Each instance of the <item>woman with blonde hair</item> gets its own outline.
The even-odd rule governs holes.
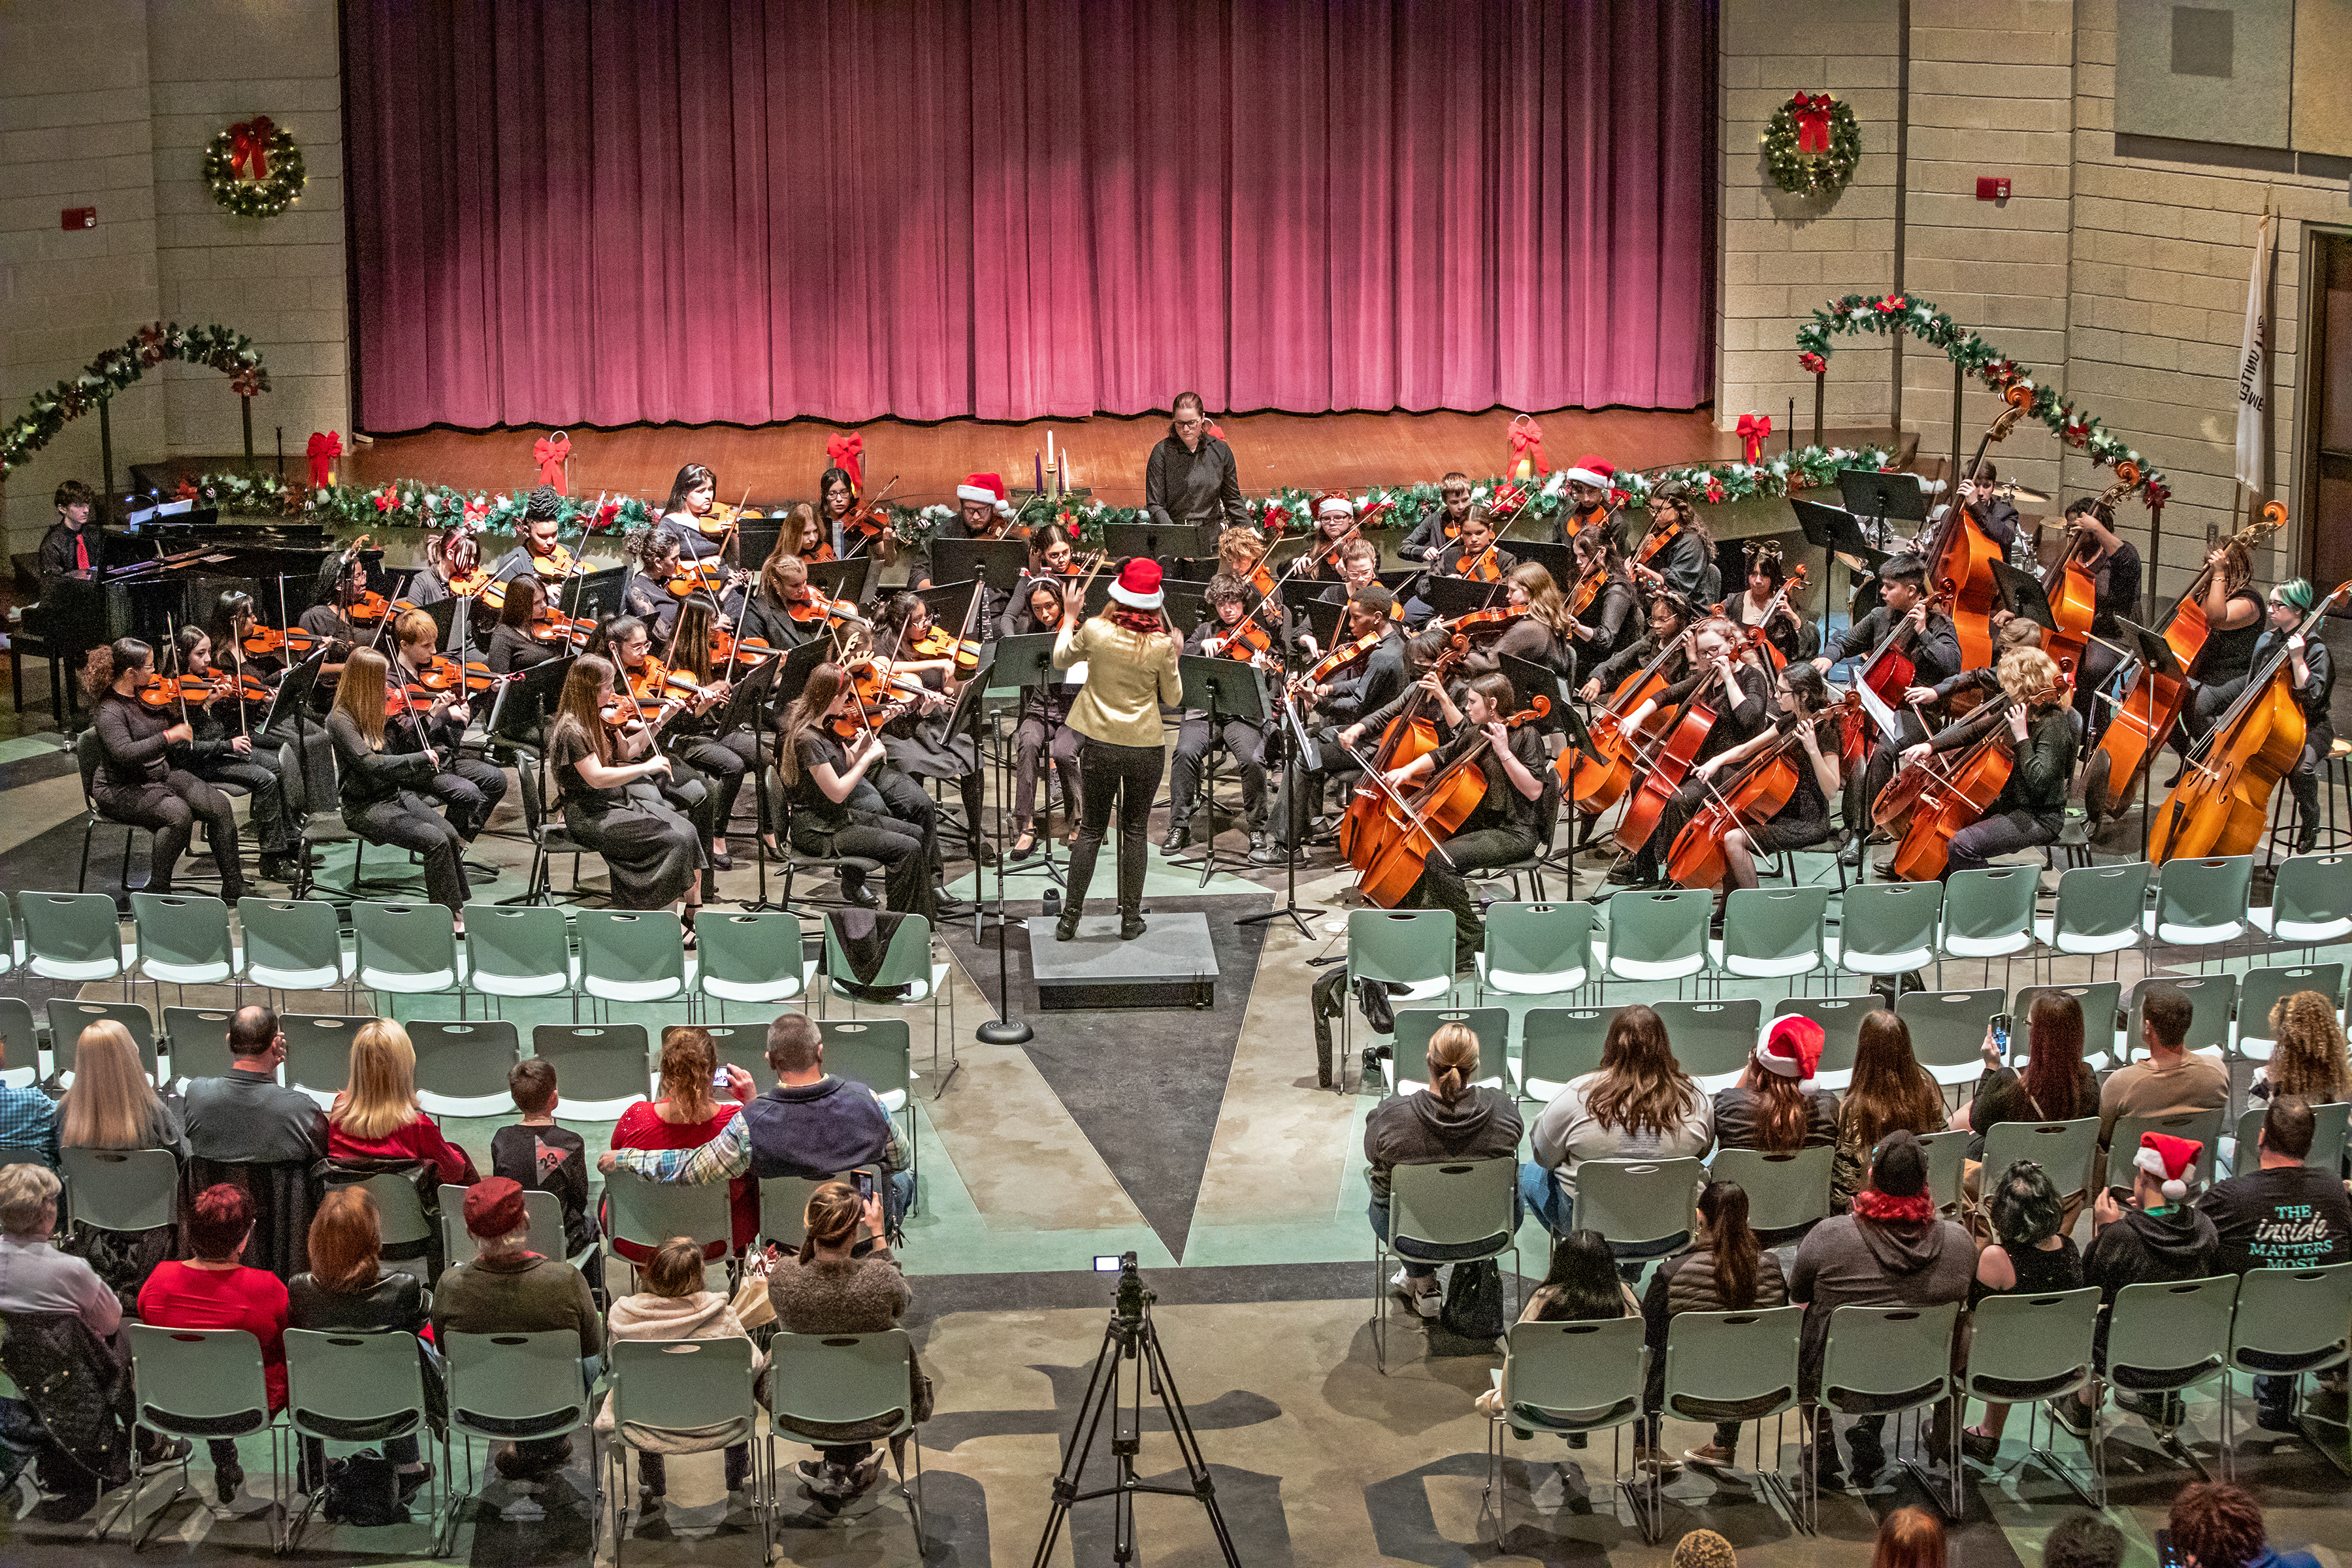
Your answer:
[[[2352,1092],[2352,1064],[2347,1064],[2347,1034],[2329,998],[2320,991],[2305,990],[2280,998],[2272,1007],[2267,1018],[2274,1047],[2270,1060],[2258,1066],[2248,1091],[2252,1099],[2266,1100],[2276,1092],[2299,1096],[2313,1105],[2345,1101]]]
[[[88,1025],[76,1038],[72,1083],[64,1095],[58,1120],[59,1146],[115,1150],[167,1148],[184,1154],[184,1129],[180,1118],[158,1094],[128,1027],[109,1017]]]
[[[386,658],[372,647],[354,648],[344,666],[326,722],[336,762],[340,806],[345,825],[370,843],[415,851],[422,858],[429,900],[448,908],[462,931],[462,910],[468,889],[459,863],[465,837],[436,807],[429,794],[440,771],[436,751],[387,747]]]
[[[2038,647],[2015,647],[2000,656],[1996,677],[2007,703],[1988,703],[1980,711],[1990,716],[1950,724],[1932,739],[1906,750],[1900,761],[1906,766],[1934,752],[1971,747],[2005,721],[2015,759],[2006,784],[1978,822],[1956,834],[1950,842],[1946,874],[1985,868],[1992,858],[2053,842],[2059,835],[2078,747],[2076,721],[2055,660]]]
[[[817,1186],[806,1205],[804,1239],[797,1252],[774,1254],[768,1289],[778,1328],[794,1334],[856,1334],[883,1332],[896,1327],[913,1297],[885,1238],[881,1196],[861,1199],[857,1188],[836,1180]],[[845,1430],[834,1444],[819,1447],[820,1458],[799,1463],[798,1471],[810,1489],[820,1497],[845,1500],[870,1489],[880,1479],[882,1454],[857,1433]],[[928,1384],[918,1371],[909,1395],[912,1415],[919,1424],[930,1414]],[[858,1254],[860,1234],[871,1237],[869,1249]]]
[[[659,1063],[659,1100],[631,1104],[615,1125],[611,1139],[612,1149],[663,1150],[698,1147],[711,1141],[740,1110],[740,1102],[753,1091],[752,1079],[743,1068],[730,1065],[722,1069],[730,1088],[723,1097],[712,1087],[722,1073],[709,1031],[694,1026],[669,1026],[663,1030]],[[757,1179],[746,1174],[729,1180],[733,1247],[739,1252],[749,1247],[758,1229],[759,1194]],[[631,1262],[641,1263],[650,1255],[645,1247],[614,1238],[612,1247]]]
[[[1526,1205],[1555,1237],[1572,1231],[1577,1168],[1586,1160],[1701,1157],[1714,1142],[1713,1103],[1675,1060],[1663,1019],[1648,1006],[1637,1004],[1625,1006],[1612,1022],[1599,1069],[1571,1081],[1538,1116],[1533,1131],[1535,1160],[1521,1166],[1521,1194]]]
[[[442,1184],[471,1186],[480,1178],[468,1153],[449,1142],[416,1102],[414,1047],[404,1028],[394,1019],[376,1017],[356,1030],[350,1050],[348,1086],[339,1092],[329,1112],[328,1156],[332,1162],[432,1163]]]
[[[1388,1235],[1391,1174],[1396,1165],[1515,1157],[1523,1124],[1516,1099],[1505,1090],[1477,1086],[1480,1053],[1475,1033],[1464,1024],[1442,1024],[1432,1036],[1424,1057],[1428,1085],[1381,1101],[1367,1117],[1363,1140],[1371,1194],[1369,1215],[1377,1237]],[[1402,1243],[1396,1248],[1402,1268],[1390,1282],[1422,1318],[1436,1318],[1441,1305],[1436,1267],[1456,1253],[1481,1250]]]
[[[1465,656],[1461,668],[1469,674],[1498,671],[1502,655],[1512,656],[1570,676],[1575,667],[1572,633],[1575,624],[1559,589],[1546,567],[1531,561],[1514,566],[1504,578],[1503,605],[1526,613],[1506,628],[1498,637]]]

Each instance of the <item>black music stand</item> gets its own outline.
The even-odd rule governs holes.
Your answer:
[[[1990,563],[1995,584],[1998,608],[2007,609],[2014,616],[2032,620],[2048,631],[2055,631],[2054,616],[2049,605],[2045,589],[2038,576],[2010,565],[2006,561],[1996,559]]]
[[[1202,587],[1174,583],[1162,579],[1163,611],[1180,641],[1187,637],[1209,613]]]
[[[781,512],[763,519],[740,521],[737,526],[738,565],[756,575],[778,545],[789,514]]]
[[[1345,611],[1344,602],[1310,597],[1293,604],[1291,607],[1306,621],[1307,631],[1314,637],[1317,648],[1328,654],[1337,644]]]
[[[1481,609],[1500,606],[1507,603],[1507,585],[1503,582],[1490,584],[1465,578],[1433,574],[1423,586],[1422,599],[1448,622]]]
[[[1263,563],[1279,576],[1301,556],[1307,553],[1316,541],[1317,531],[1311,531],[1307,533],[1286,535],[1270,542]]]
[[[569,616],[599,622],[622,613],[627,576],[626,567],[615,567],[578,575],[563,584],[552,601]]]
[[[1532,695],[1539,693],[1550,698],[1550,711],[1534,723],[1543,731],[1562,736],[1562,748],[1553,763],[1555,773],[1570,751],[1580,752],[1597,765],[1602,762],[1575,706],[1570,680],[1549,667],[1507,654],[1497,654],[1498,668],[1513,681],[1516,709],[1527,707]],[[1541,868],[1559,872],[1567,880],[1568,896],[1573,898],[1575,889],[1573,858],[1577,846],[1571,841],[1564,859],[1548,839],[1539,848],[1538,857]]]
[[[1113,562],[1137,557],[1154,559],[1215,557],[1216,539],[1222,529],[1215,525],[1139,523],[1106,523],[1103,528],[1104,548]]]
[[[933,624],[950,630],[959,639],[974,638],[973,616],[983,584],[976,579],[966,579],[913,591],[929,609]],[[884,649],[893,657],[901,658],[911,657],[903,649]]]
[[[1224,858],[1216,848],[1216,788],[1219,779],[1218,759],[1224,722],[1239,721],[1262,731],[1269,705],[1263,672],[1241,659],[1220,657],[1180,656],[1179,665],[1182,686],[1180,708],[1206,710],[1209,723],[1207,837],[1198,859],[1171,856],[1170,864],[1201,868],[1202,888],[1217,870],[1230,867],[1237,873],[1250,863],[1245,857]]]
[[[1854,516],[1847,510],[1792,497],[1787,498],[1808,544],[1823,552],[1822,581],[1823,595],[1819,630],[1822,646],[1827,647],[1831,594],[1829,588],[1832,563],[1840,555],[1863,562],[1871,583],[1890,555],[1864,540]],[[1867,614],[1858,596],[1850,611],[1850,619],[1858,620]]]
[[[953,584],[978,580],[997,595],[1012,595],[1029,560],[1026,542],[1016,540],[978,540],[944,538],[932,541],[931,556],[934,578]]]
[[[258,731],[265,738],[270,737],[282,718],[291,720],[290,731],[299,750],[304,742],[310,696],[329,651],[323,645],[302,660],[289,667],[281,677]]]
[[[764,903],[764,837],[771,816],[765,792],[766,768],[760,766],[763,721],[772,710],[768,700],[786,659],[773,656],[763,659],[733,684],[716,732],[722,735],[731,734],[738,726],[749,726],[754,742],[754,766],[758,773],[755,792],[757,813],[756,836],[761,841],[761,854],[754,860],[759,878],[756,899]],[[715,829],[722,837],[730,830],[728,823],[719,823]]]
[[[1515,538],[1502,546],[1522,562],[1542,565],[1563,594],[1570,594],[1581,576],[1583,571],[1577,562],[1573,545]]]
[[[844,560],[806,564],[806,577],[811,587],[827,597],[862,603],[875,563],[871,556],[861,555]]]
[[[1296,800],[1299,782],[1310,775],[1319,776],[1324,767],[1319,748],[1307,730],[1287,690],[1277,698],[1281,737],[1289,754],[1284,765],[1291,771],[1286,781],[1291,787],[1276,794]],[[1235,925],[1267,923],[1278,919],[1288,919],[1303,939],[1312,937],[1305,917],[1324,912],[1320,907],[1301,908],[1297,902],[1297,869],[1304,834],[1297,818],[1286,816],[1278,828],[1284,843],[1286,876],[1284,903],[1268,910],[1235,919]],[[1213,795],[1210,849],[1213,856],[1214,822]]]
[[[1895,521],[1924,523],[1927,517],[1927,492],[1920,487],[1915,475],[1849,468],[1839,470],[1838,479],[1843,509],[1858,519],[1870,518],[1877,526],[1872,531],[1882,546],[1886,539],[1885,524]]]
[[[995,687],[1015,689],[1026,696],[1043,688],[1062,685],[1065,672],[1054,667],[1052,656],[1059,634],[1048,632],[1004,637],[992,644]],[[1023,866],[1041,871],[1056,885],[1064,883],[1061,866],[1055,861],[1052,834],[1040,835],[1037,858]],[[1008,808],[1012,748],[998,746],[998,809],[1001,822]],[[1049,797],[1054,775],[1050,756],[1053,725],[1048,723],[1048,755],[1041,761],[1041,784]],[[1080,801],[1066,800],[1066,809],[1072,823],[1078,819]],[[1000,860],[1000,916],[1005,863]],[[1016,709],[1015,746],[1020,714]]]
[[[1375,574],[1375,581],[1389,588],[1393,595],[1401,599],[1411,586],[1425,574],[1425,567],[1410,567],[1381,570]]]

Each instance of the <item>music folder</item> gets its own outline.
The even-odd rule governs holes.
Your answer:
[[[1845,510],[1856,516],[1888,521],[1925,521],[1927,516],[1927,497],[1915,476],[1907,473],[1886,473],[1874,470],[1848,468],[1838,471],[1838,482]]]

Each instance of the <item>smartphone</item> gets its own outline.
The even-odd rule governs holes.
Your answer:
[[[862,1203],[872,1201],[875,1192],[874,1178],[871,1173],[863,1170],[854,1173],[854,1178]]]
[[[1992,1039],[1999,1053],[2005,1058],[2009,1054],[2011,1037],[2012,1016],[2005,1012],[1994,1016],[1991,1021]]]
[[[725,1090],[731,1089],[731,1080],[729,1071],[722,1066],[714,1075],[712,1086],[715,1089]]]

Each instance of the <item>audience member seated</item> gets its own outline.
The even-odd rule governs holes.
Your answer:
[[[780,1079],[776,1087],[756,1097],[749,1075],[730,1071],[730,1091],[742,1110],[707,1142],[689,1149],[615,1149],[599,1159],[601,1172],[627,1171],[659,1181],[706,1184],[748,1175],[757,1180],[785,1175],[817,1181],[867,1166],[887,1173],[886,1210],[894,1230],[898,1217],[913,1206],[913,1179],[903,1143],[889,1115],[869,1087],[827,1075],[823,1068],[823,1042],[814,1023],[800,1013],[784,1013],[772,1021],[767,1032],[767,1061]]]
[[[2318,1568],[2318,1559],[2305,1552],[2280,1552],[2268,1542],[2262,1509],[2250,1493],[2231,1483],[2189,1484],[2174,1500],[2168,1517],[2168,1538],[2184,1568]]]
[[[426,1298],[421,1283],[413,1274],[383,1268],[381,1215],[374,1197],[362,1187],[343,1187],[325,1195],[310,1227],[307,1247],[310,1268],[288,1283],[288,1328],[309,1331],[416,1334],[427,1324]],[[431,1479],[431,1466],[421,1459],[418,1435],[413,1431],[382,1439],[383,1456],[398,1468],[399,1500],[404,1506]],[[308,1491],[332,1474],[321,1441],[303,1439],[300,1489]],[[441,1389],[435,1361],[420,1343],[429,1404],[438,1416]]]
[[[1427,1090],[1404,1093],[1379,1103],[1367,1116],[1363,1139],[1370,1189],[1370,1220],[1377,1237],[1388,1234],[1391,1168],[1454,1160],[1515,1159],[1523,1126],[1515,1098],[1501,1090],[1475,1086],[1480,1058],[1475,1033],[1462,1024],[1445,1024],[1433,1033],[1426,1054]],[[1436,1319],[1443,1302],[1435,1266],[1450,1258],[1485,1251],[1483,1247],[1429,1246],[1407,1240],[1396,1247],[1402,1265],[1390,1283],[1421,1318]],[[1520,1205],[1515,1195],[1513,1230],[1517,1226]]]
[[[639,1272],[643,1290],[613,1301],[609,1329],[611,1340],[664,1341],[750,1339],[727,1294],[705,1289],[705,1262],[700,1247],[689,1237],[666,1240]],[[732,1504],[741,1505],[751,1468],[750,1441],[713,1441],[708,1435],[632,1427],[628,1435],[639,1464],[638,1530],[661,1518],[667,1491],[666,1455],[707,1452],[711,1447],[724,1447],[725,1484]],[[597,1430],[609,1435],[615,1429],[613,1404],[608,1398],[598,1416]],[[766,1354],[754,1351],[754,1368],[765,1368]]]
[[[1519,1322],[1607,1321],[1641,1316],[1641,1305],[1619,1274],[1614,1256],[1605,1237],[1596,1231],[1576,1231],[1553,1242],[1545,1279],[1525,1300]],[[1510,1411],[1510,1392],[1507,1375],[1497,1386],[1479,1395],[1475,1406],[1483,1415],[1507,1415]],[[1587,1410],[1556,1412],[1570,1419],[1598,1419],[1603,1411]],[[1636,1463],[1648,1468],[1656,1460],[1647,1447],[1636,1447]],[[1586,1434],[1571,1433],[1565,1438],[1570,1447],[1586,1447]],[[1647,1442],[1637,1425],[1637,1445]]]
[[[517,1062],[509,1072],[509,1090],[522,1121],[493,1133],[491,1148],[492,1173],[515,1181],[527,1190],[543,1191],[556,1195],[562,1206],[567,1255],[576,1256],[595,1245],[598,1228],[588,1214],[589,1186],[584,1141],[579,1133],[558,1126],[553,1117],[559,1101],[556,1070],[551,1063],[534,1056]],[[600,1284],[600,1278],[591,1278],[591,1287]]]
[[[52,1242],[61,1183],[44,1166],[22,1163],[0,1168],[0,1323],[5,1323],[20,1397],[0,1399],[0,1439],[19,1454],[29,1454],[43,1497],[31,1516],[49,1522],[79,1519],[98,1501],[100,1470],[112,1463],[121,1479],[121,1428],[131,1425],[127,1367],[114,1341],[123,1316],[121,1301],[84,1260],[58,1250]],[[142,1454],[152,1464],[178,1458],[190,1452],[185,1441],[168,1442],[144,1426],[135,1428]],[[27,1373],[32,1366],[68,1373],[48,1391],[59,1396],[45,1413],[30,1395],[42,1392]],[[81,1363],[70,1355],[73,1324],[87,1331]]]
[[[1855,1060],[1850,1083],[1839,1107],[1838,1151],[1832,1183],[1832,1211],[1844,1213],[1864,1184],[1868,1153],[1887,1133],[1902,1129],[1922,1137],[1947,1130],[1948,1117],[1939,1086],[1914,1057],[1907,1024],[1892,1011],[1882,1008],[1867,1013],[1858,1028]]]
[[[1879,1524],[1870,1568],[1945,1568],[1947,1558],[1946,1533],[1941,1521],[1930,1510],[1912,1506],[1891,1510]]]
[[[2035,1000],[2027,1022],[2028,1063],[2022,1075],[2004,1062],[1989,1026],[1981,1048],[1986,1064],[1969,1104],[1951,1117],[1950,1126],[1969,1131],[1966,1188],[1972,1196],[1979,1193],[1984,1136],[2002,1121],[2058,1122],[2096,1114],[2099,1096],[2095,1074],[2083,1058],[2084,1019],[2078,999],[2049,992]]]
[[[779,1329],[796,1334],[862,1334],[886,1331],[897,1326],[912,1299],[911,1291],[887,1244],[880,1241],[861,1257],[853,1253],[862,1231],[880,1238],[885,1220],[879,1196],[861,1202],[856,1189],[845,1183],[825,1182],[812,1194],[805,1210],[805,1236],[798,1253],[775,1254],[768,1291]],[[881,1423],[850,1425],[827,1436],[817,1459],[800,1461],[797,1471],[812,1493],[819,1498],[844,1503],[872,1489],[881,1479],[883,1455],[869,1440],[881,1433],[859,1427],[896,1425],[886,1417]],[[918,1370],[912,1375],[910,1415],[919,1425],[931,1414],[929,1384]],[[893,1440],[894,1454],[904,1445],[902,1438]]]
[[[1994,1240],[1979,1253],[1969,1300],[1971,1309],[1990,1296],[2063,1291],[2080,1288],[2084,1282],[2082,1261],[2076,1244],[2061,1229],[2065,1206],[2052,1180],[2037,1163],[2018,1160],[1995,1177],[1987,1207]],[[1989,1463],[1996,1458],[2010,1407],[2006,1403],[1988,1402],[1983,1423],[1962,1433],[1962,1449],[1968,1458]]]
[[[574,1331],[583,1361],[603,1352],[604,1324],[583,1275],[562,1260],[545,1258],[530,1250],[528,1213],[521,1185],[505,1177],[493,1177],[470,1186],[464,1204],[464,1222],[479,1250],[474,1261],[454,1266],[441,1275],[434,1289],[431,1311],[436,1343],[446,1353],[447,1335]],[[510,1481],[544,1482],[569,1462],[573,1450],[570,1436],[527,1439],[501,1448],[494,1459],[498,1474]]]
[[[181,1118],[157,1092],[127,1027],[114,1019],[101,1019],[85,1027],[76,1040],[72,1083],[58,1107],[59,1148],[118,1151],[164,1149],[184,1159],[187,1150]],[[77,1222],[66,1237],[68,1248],[87,1258],[128,1309],[152,1268],[177,1250],[177,1227],[166,1225],[134,1233],[97,1230]]]
[[[2260,1168],[2220,1182],[2199,1201],[2198,1208],[2214,1226],[2220,1248],[2218,1268],[2237,1274],[2262,1268],[2308,1268],[2352,1261],[2352,1204],[2336,1174],[2305,1164],[2315,1135],[2315,1119],[2310,1105],[2299,1096],[2283,1093],[2272,1097],[2258,1133]],[[2257,1423],[2268,1431],[2297,1431],[2292,1410],[2296,1380],[2294,1376],[2256,1376]]]
[[[1718,1147],[1780,1153],[1808,1147],[1833,1145],[1838,1134],[1836,1099],[1813,1082],[1825,1037],[1822,1026],[1812,1019],[1793,1016],[1776,1020],[1763,1041],[1755,1047],[1738,1083],[1717,1093],[1714,1101],[1715,1137]]]
[[[2140,1005],[2143,1037],[2149,1055],[2117,1070],[2107,1079],[2099,1095],[2100,1144],[2105,1148],[2119,1118],[2150,1117],[2226,1108],[2231,1090],[2227,1068],[2216,1058],[2189,1052],[2185,1041],[2194,1016],[2194,1004],[2179,988],[2161,981],[2143,984]]]
[[[404,1028],[392,1018],[375,1018],[359,1027],[350,1048],[348,1081],[329,1111],[328,1157],[338,1164],[363,1166],[426,1163],[434,1166],[440,1184],[472,1186],[479,1178],[467,1152],[450,1143],[416,1102],[414,1047]]]
[[[2270,1060],[2257,1066],[2248,1093],[2252,1100],[2265,1100],[2275,1092],[2296,1094],[2314,1105],[2343,1102],[2352,1098],[2352,1065],[2347,1065],[2346,1032],[2331,1000],[2323,993],[2306,990],[2281,998],[2271,1009],[2266,1025],[2275,1047]]]
[[[1654,1273],[1643,1306],[1651,1360],[1646,1405],[1650,1409],[1648,1447],[1656,1449],[1664,1391],[1664,1356],[1671,1318],[1685,1311],[1711,1312],[1779,1308],[1787,1304],[1786,1284],[1779,1257],[1762,1249],[1748,1222],[1749,1202],[1744,1189],[1736,1182],[1720,1181],[1706,1184],[1697,1200],[1697,1222],[1688,1248],[1664,1260]],[[1734,1465],[1740,1422],[1717,1421],[1711,1444],[1685,1450],[1684,1460],[1711,1471]],[[1660,1451],[1654,1457],[1671,1472],[1675,1465]]]
[[[189,1156],[226,1166],[316,1161],[328,1152],[327,1116],[308,1094],[278,1085],[276,1074],[286,1059],[286,1041],[274,1009],[265,1005],[247,1005],[236,1012],[226,1036],[233,1055],[230,1069],[221,1077],[188,1079],[182,1093]]]
[[[1533,1130],[1534,1161],[1522,1165],[1521,1192],[1526,1206],[1555,1237],[1573,1229],[1577,1167],[1585,1160],[1703,1157],[1713,1142],[1713,1104],[1675,1059],[1664,1025],[1654,1010],[1639,1004],[1625,1006],[1612,1022],[1598,1070],[1570,1082],[1538,1116]]]
[[[1975,1266],[1975,1248],[1961,1226],[1938,1218],[1934,1196],[1928,1192],[1927,1154],[1913,1133],[1899,1130],[1886,1136],[1874,1150],[1866,1184],[1847,1215],[1833,1216],[1813,1226],[1798,1248],[1789,1283],[1789,1298],[1805,1307],[1800,1378],[1809,1397],[1818,1394],[1832,1312],[1844,1305],[1930,1306],[1966,1299]],[[1867,1487],[1885,1465],[1883,1415],[1856,1416],[1847,1436],[1855,1483]],[[1819,1405],[1813,1458],[1818,1484],[1836,1485],[1840,1470],[1829,1409]],[[1938,1423],[1948,1418],[1939,1406]]]
[[[34,1152],[51,1170],[58,1166],[59,1150],[57,1120],[57,1102],[35,1082],[20,1088],[0,1083],[0,1147],[12,1147]],[[7,1068],[5,1042],[0,1042],[0,1070]]]
[[[725,1069],[731,1098],[719,1099],[712,1086],[720,1074],[716,1050],[707,1031],[688,1025],[665,1027],[659,1062],[660,1100],[631,1104],[614,1127],[609,1142],[614,1149],[652,1150],[693,1149],[709,1142],[726,1123],[741,1114],[739,1101],[756,1094],[756,1086],[744,1069],[731,1065]],[[730,1180],[730,1201],[734,1251],[747,1251],[757,1234],[760,1217],[758,1183],[747,1175]],[[633,1263],[641,1264],[652,1256],[645,1247],[615,1239],[613,1249]]]
[[[2067,1517],[2049,1533],[2043,1543],[2042,1568],[2119,1568],[2126,1552],[2126,1541],[2122,1531],[2101,1514],[2082,1511]]]
[[[2200,1143],[2150,1131],[2143,1134],[2132,1165],[2134,1178],[2128,1208],[2118,1203],[2114,1187],[2101,1189],[2094,1206],[2095,1235],[2083,1260],[2084,1282],[2101,1289],[2104,1307],[2112,1310],[2117,1293],[2126,1285],[2199,1279],[2219,1272],[2220,1241],[2212,1220],[2185,1201],[2201,1148]],[[2166,1394],[2160,1402],[2118,1390],[2116,1404],[2167,1427],[2179,1424],[2179,1395]],[[2051,1415],[2077,1436],[2089,1436],[2093,1413],[2087,1388],[2071,1398],[2049,1402]],[[2101,1313],[2095,1341],[2095,1360],[2104,1371],[2109,1316]]]
[[[186,1226],[193,1259],[161,1263],[148,1278],[138,1294],[139,1318],[147,1324],[173,1329],[246,1331],[259,1341],[269,1407],[273,1414],[285,1408],[287,1387],[283,1334],[289,1318],[287,1284],[268,1271],[243,1266],[240,1258],[253,1226],[253,1210],[246,1193],[225,1183],[205,1189],[191,1204]],[[235,1438],[209,1439],[218,1503],[226,1510],[234,1501],[245,1480]]]

